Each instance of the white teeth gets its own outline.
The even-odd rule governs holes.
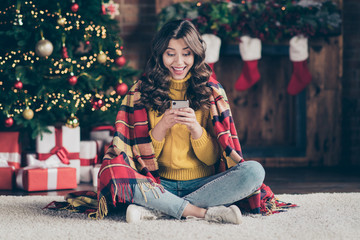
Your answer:
[[[179,71],[183,70],[185,68],[183,67],[174,67],[173,66],[174,70]]]

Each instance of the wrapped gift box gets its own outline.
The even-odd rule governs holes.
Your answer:
[[[13,189],[14,175],[14,167],[0,167],[0,190],[11,190]]]
[[[101,167],[101,164],[96,164],[92,170],[92,176],[93,186],[96,187],[97,187],[98,179],[98,174]]]
[[[92,181],[92,170],[94,166],[97,162],[97,145],[96,141],[81,141],[80,144],[80,181],[83,182],[87,182],[87,183]]]
[[[21,167],[21,148],[19,142],[19,132],[0,132],[0,159],[5,159],[8,163],[9,166],[14,166],[16,169]]]
[[[112,126],[99,126],[93,128],[90,133],[90,139],[93,140],[100,140],[104,141],[105,144],[111,142],[113,137],[114,131],[114,127]]]
[[[70,164],[70,166],[76,168],[77,183],[80,183],[80,127],[73,128],[69,128],[65,126],[56,129],[53,125],[48,127],[51,133],[43,133],[36,138],[36,146],[37,158],[40,160],[46,160],[51,156],[55,154],[66,164]]]
[[[76,159],[72,160],[69,161],[69,164],[66,164],[62,163],[60,159],[53,155],[46,160],[40,160],[36,159],[37,155],[36,153],[30,153],[26,154],[26,166],[32,168],[47,168],[68,167],[75,168],[76,170],[77,180],[77,184],[79,184],[80,175],[80,159]],[[48,163],[50,159],[51,163]]]
[[[110,144],[112,141],[114,133],[115,130],[113,126],[97,126],[92,129],[90,133],[90,138],[91,140],[95,140],[97,142],[97,146],[98,152],[97,152],[99,160],[102,159],[102,158],[104,154],[104,147],[106,144]]]
[[[61,168],[36,168],[30,169],[22,168],[17,171],[16,176],[16,184],[18,188],[28,191],[43,191],[54,190],[69,189],[73,189],[77,187],[76,176],[76,169],[69,167],[63,167],[65,168],[59,167]]]

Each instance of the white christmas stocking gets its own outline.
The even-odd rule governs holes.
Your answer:
[[[202,37],[206,44],[205,58],[205,62],[209,65],[212,70],[212,74],[211,77],[214,77],[212,78],[217,79],[214,69],[214,63],[216,63],[219,59],[221,43],[221,39],[217,36],[213,34],[203,34]]]

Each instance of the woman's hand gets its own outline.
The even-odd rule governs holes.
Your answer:
[[[169,129],[177,123],[184,124],[189,130],[193,139],[197,139],[201,137],[203,129],[202,129],[201,125],[197,122],[195,113],[193,109],[188,107],[189,108],[173,109],[167,109],[164,114],[162,118],[155,126],[152,131],[152,137],[158,141],[162,141],[164,138],[168,129]]]
[[[203,130],[200,124],[197,122],[195,112],[192,108],[188,107],[187,108],[175,109],[171,109],[173,110],[175,115],[176,115],[175,119],[176,123],[184,124],[189,130],[193,139],[197,139],[201,137]]]
[[[177,123],[175,118],[177,117],[177,116],[174,109],[167,109],[163,115],[162,119],[156,124],[152,131],[152,135],[154,139],[158,141],[162,141],[166,134],[167,130]]]

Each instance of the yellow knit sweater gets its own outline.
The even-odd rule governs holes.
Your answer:
[[[155,154],[158,160],[160,176],[168,179],[177,180],[189,180],[209,176],[214,173],[214,168],[213,166],[219,157],[219,146],[214,135],[209,114],[209,110],[201,109],[195,112],[196,118],[203,129],[203,133],[201,137],[197,139],[192,139],[190,132],[186,126],[181,124],[176,124],[167,132],[165,137],[161,142],[154,139],[150,131],[150,135],[154,146]],[[186,100],[186,90],[188,85],[187,81],[191,76],[189,73],[188,76],[181,80],[172,80],[170,88],[170,97],[174,100]],[[157,116],[157,112],[150,110],[148,114],[151,130],[160,121],[163,115],[159,117]]]

